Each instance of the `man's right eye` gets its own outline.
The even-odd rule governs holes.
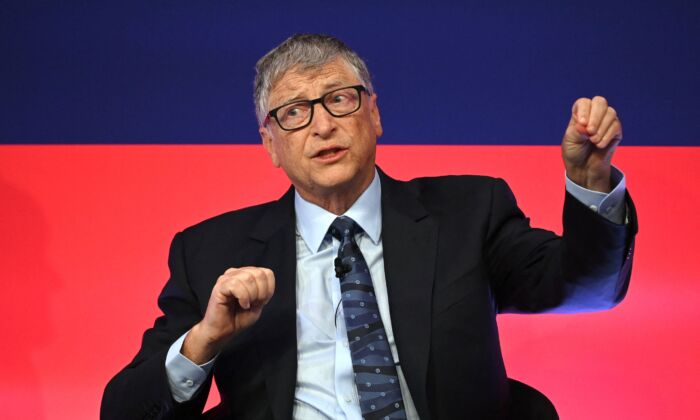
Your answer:
[[[304,110],[302,107],[298,106],[290,106],[289,108],[285,108],[283,112],[283,118],[286,119],[291,119],[298,118],[304,114]]]

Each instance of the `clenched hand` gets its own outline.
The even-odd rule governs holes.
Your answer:
[[[212,291],[204,317],[199,323],[194,326],[187,336],[182,346],[181,353],[190,360],[198,364],[203,364],[212,359],[232,337],[255,323],[259,318],[264,306],[268,303],[273,295],[275,287],[274,273],[270,269],[257,267],[243,267],[241,268],[229,268],[218,279]]]
[[[611,191],[610,177],[612,156],[616,147],[622,138],[622,126],[615,109],[609,105],[606,99],[600,96],[592,98],[580,98],[573,105],[571,118],[562,141],[562,154],[568,178],[584,188],[607,193]]]

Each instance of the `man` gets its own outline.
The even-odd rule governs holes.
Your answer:
[[[169,258],[171,277],[158,300],[164,315],[145,333],[142,348],[134,360],[107,385],[102,406],[102,418],[197,418],[203,409],[212,377],[216,377],[222,404],[207,414],[212,418],[500,418],[509,414],[509,388],[499,346],[495,317],[498,312],[576,311],[609,308],[622,300],[628,285],[636,221],[631,201],[626,197],[622,175],[609,164],[623,133],[615,112],[602,97],[577,100],[561,146],[568,179],[563,238],[530,227],[503,181],[484,177],[441,177],[398,182],[375,168],[376,139],[383,133],[379,111],[367,68],[360,58],[337,39],[319,35],[296,35],[286,41],[258,61],[255,96],[260,135],[274,165],[283,169],[294,186],[280,200],[218,216],[175,235]]]

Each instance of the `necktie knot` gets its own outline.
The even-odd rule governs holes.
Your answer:
[[[354,238],[354,235],[362,230],[360,226],[351,218],[346,216],[340,216],[335,219],[331,225],[329,230],[332,236],[342,242],[344,238],[345,239],[349,239]]]

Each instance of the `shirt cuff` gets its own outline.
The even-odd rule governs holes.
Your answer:
[[[165,365],[171,391],[173,398],[180,403],[191,400],[206,380],[213,367],[216,357],[203,365],[196,364],[180,353],[181,348],[188,331],[172,344],[167,354]]]
[[[590,190],[582,187],[572,181],[565,174],[566,182],[566,189],[572,196],[595,212],[613,223],[621,224],[625,222],[626,210],[625,202],[626,182],[624,174],[619,170],[613,166],[611,169],[611,182],[614,186],[610,193],[606,193]]]

